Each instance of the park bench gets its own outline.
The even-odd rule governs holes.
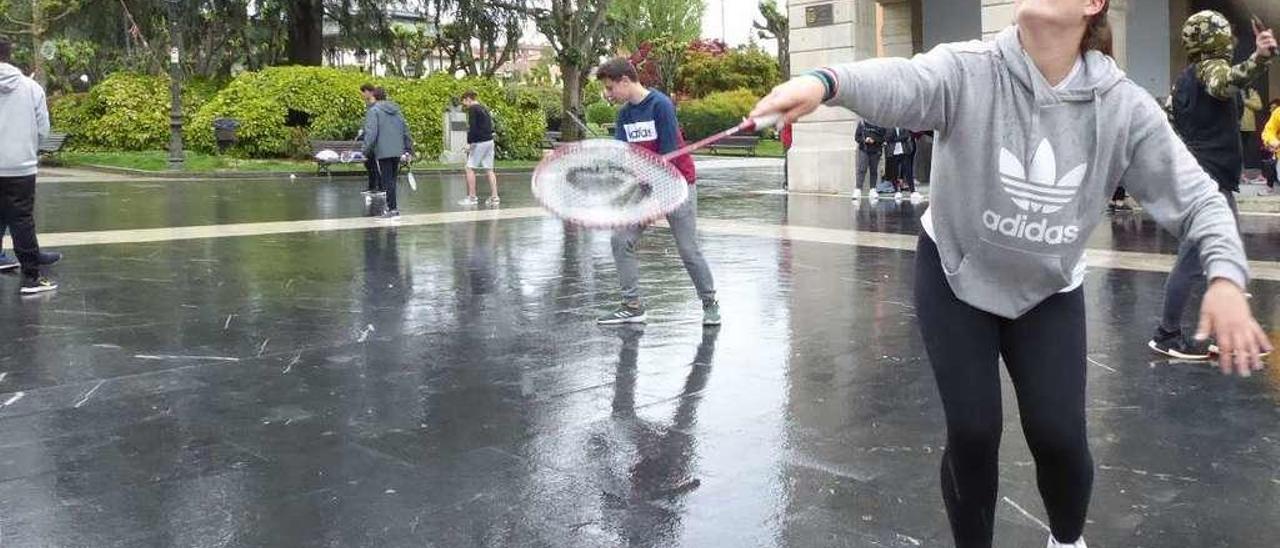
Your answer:
[[[745,151],[751,156],[755,156],[760,139],[759,135],[738,135],[727,137],[715,143],[707,146],[713,154],[718,154],[720,150],[741,150]]]
[[[542,145],[543,149],[556,149],[561,143],[562,132],[558,131],[545,131],[544,138]]]
[[[62,149],[68,137],[67,133],[50,133],[39,142],[38,149],[39,154],[47,156],[54,156]]]
[[[310,143],[312,155],[317,164],[317,174],[331,175],[330,169],[333,164],[340,163],[351,163],[357,152],[362,154],[364,143],[360,141],[336,141],[312,140]],[[337,153],[338,158],[334,160],[323,160],[318,157],[319,153],[326,150],[330,150]]]

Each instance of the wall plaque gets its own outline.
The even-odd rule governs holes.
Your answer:
[[[809,27],[824,26],[833,24],[834,19],[833,12],[833,4],[828,3],[809,6],[805,7],[805,26]]]

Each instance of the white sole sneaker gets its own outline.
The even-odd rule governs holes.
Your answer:
[[[856,201],[861,199],[861,193],[860,189],[854,189],[852,193],[851,199]]]
[[[1209,360],[1212,356],[1212,354],[1207,354],[1202,356],[1185,354],[1172,349],[1165,350],[1159,348],[1157,344],[1153,339],[1148,342],[1148,347],[1153,351],[1159,354],[1177,359],[1193,361],[1202,361]]]
[[[647,319],[647,315],[643,313],[639,315],[622,318],[597,319],[597,325],[618,325],[627,324],[646,323]]]
[[[21,295],[35,295],[53,291],[59,288],[56,284],[51,284],[47,285],[40,285],[32,287],[23,287],[19,290]]]

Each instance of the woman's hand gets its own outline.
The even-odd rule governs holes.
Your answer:
[[[826,93],[826,88],[818,78],[813,76],[800,76],[777,86],[765,97],[759,101],[748,117],[755,118],[779,113],[781,117],[777,124],[779,128],[788,126],[801,117],[810,113],[817,109]]]
[[[1252,371],[1261,369],[1263,365],[1260,354],[1272,352],[1273,348],[1262,329],[1253,317],[1244,292],[1231,281],[1219,278],[1212,281],[1202,301],[1200,321],[1196,336],[1199,341],[1213,335],[1219,348],[1219,364],[1224,374],[1234,371],[1243,377],[1249,377]]]

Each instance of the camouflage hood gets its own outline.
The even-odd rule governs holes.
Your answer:
[[[1220,58],[1231,59],[1235,48],[1236,42],[1230,23],[1226,17],[1217,11],[1207,10],[1196,13],[1188,18],[1183,28],[1182,35],[1183,45],[1192,63],[1207,59]]]

